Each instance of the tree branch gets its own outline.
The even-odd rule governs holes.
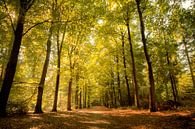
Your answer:
[[[22,82],[14,81],[14,84],[27,84],[38,85],[38,83],[36,82]]]
[[[30,0],[28,1],[28,5],[27,9],[29,10],[32,5],[34,4],[35,0]]]
[[[23,33],[23,36],[27,33],[32,29],[37,26],[47,22],[50,23],[50,22],[54,23],[63,22],[67,23],[71,21],[52,21],[49,19],[47,20],[45,20],[41,22],[36,23],[32,26],[26,30],[27,31]]]
[[[5,0],[3,0],[4,6],[6,10],[8,16],[10,20],[12,29],[13,29],[13,32],[15,32],[15,30],[13,22],[11,17],[8,11],[8,10]]]
[[[50,20],[44,20],[46,21],[39,22],[35,24],[26,30],[23,34],[23,36],[26,34],[32,29],[37,26],[47,22],[50,22]]]

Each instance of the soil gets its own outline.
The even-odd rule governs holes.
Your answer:
[[[109,108],[98,106],[100,107],[95,107],[88,109],[77,110],[52,113],[54,112],[48,112],[41,114],[37,114],[29,113],[26,115],[19,115],[9,116],[5,118],[0,118],[0,129],[195,129],[195,116],[193,111],[186,110],[182,111],[168,111],[151,113],[147,110],[142,110],[120,109],[107,109]]]

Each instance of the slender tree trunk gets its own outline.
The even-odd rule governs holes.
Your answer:
[[[113,99],[113,106],[116,107],[117,107],[117,99],[116,95],[114,82],[115,78],[114,79],[114,74],[112,64],[110,67],[112,68],[111,71],[111,79],[112,77],[111,81],[111,85],[112,91],[113,95],[112,93]]]
[[[54,102],[52,112],[57,112],[57,108],[58,94],[59,90],[60,78],[60,61],[61,63],[60,59],[60,55],[58,52],[58,61],[57,68],[58,66],[57,71],[56,84],[55,93],[54,98]]]
[[[170,83],[171,81],[172,92],[175,104],[177,102],[177,98],[176,89],[176,85],[174,79],[174,75],[172,74],[172,70],[170,70],[171,69],[170,66],[171,68],[170,63],[169,56],[167,50],[166,51],[167,61],[169,69],[169,73]]]
[[[176,80],[177,82],[176,77],[173,73],[173,76],[174,88],[176,96],[176,101],[179,101],[179,99],[177,87],[177,83]],[[175,101],[175,103],[176,103],[176,102]]]
[[[114,102],[114,107],[117,107],[117,102],[115,89],[114,85],[112,85],[113,96]]]
[[[109,98],[108,91],[106,91],[104,98],[105,101],[104,104],[106,107],[109,107]]]
[[[73,53],[69,53],[69,63],[70,67],[69,65],[70,69],[70,78],[68,88],[68,95],[67,106],[67,110],[70,111],[71,109],[71,102],[72,104],[71,100],[72,92],[72,88],[73,74],[73,68],[72,64],[73,66],[72,61],[72,55],[71,54]]]
[[[117,69],[117,78],[118,92],[118,97],[120,105],[121,107],[123,104],[123,103],[121,91],[120,77],[119,68],[119,60],[118,53],[116,57]]]
[[[83,108],[82,107],[82,89],[80,87],[79,98],[79,109]]]
[[[150,59],[150,57],[148,53],[147,46],[147,44],[145,36],[145,31],[144,22],[141,9],[140,8],[140,0],[134,0],[136,1],[137,9],[139,16],[140,24],[140,28],[142,39],[144,50],[146,61],[147,61],[149,78],[150,86],[150,97],[151,95],[150,100],[151,98],[150,105],[150,110],[151,112],[155,112],[157,111],[156,107],[155,96],[155,90],[154,79],[153,74],[152,63]]]
[[[192,64],[190,60],[190,59],[187,47],[187,42],[185,40],[184,38],[183,44],[184,42],[185,52],[187,59],[190,70],[192,81],[194,89],[195,89],[195,78],[193,73]]]
[[[126,22],[128,22],[126,24],[128,32],[128,39],[130,47],[130,52],[132,64],[132,71],[133,81],[135,92],[134,99],[135,103],[135,107],[136,105],[139,109],[139,100],[138,87],[136,75],[136,69],[134,57],[133,48],[131,37],[131,33],[129,23],[129,17]]]
[[[57,107],[58,95],[60,80],[60,68],[61,56],[60,58],[61,54],[60,46],[59,39],[59,31],[58,29],[57,40],[57,72],[56,81],[56,85],[54,99],[53,107],[52,112],[57,112]]]
[[[124,68],[125,80],[127,88],[128,98],[128,106],[131,106],[131,101],[130,88],[129,82],[126,70],[127,70],[126,63],[125,50],[125,44],[124,40],[124,36],[122,33],[122,47],[123,61]]]
[[[87,103],[88,99],[87,101],[88,97],[87,98],[88,94],[88,86],[86,86],[85,91],[85,108],[87,107]]]
[[[67,110],[70,111],[71,111],[71,102],[72,88],[72,79],[73,79],[71,75],[69,82],[68,91],[68,99]]]
[[[90,108],[90,92],[88,92],[88,99],[87,104],[88,106],[86,107]],[[89,89],[89,91],[90,91],[90,90]]]
[[[60,32],[59,33],[60,29],[61,28],[58,28],[57,41],[57,70],[56,81],[56,85],[54,98],[54,102],[52,111],[55,112],[57,112],[57,108],[58,96],[60,81],[60,76],[61,62],[61,56],[62,48],[65,36],[66,30],[66,24],[65,27],[62,37],[61,42],[60,44],[59,38]],[[59,18],[58,20],[60,20]]]
[[[171,84],[173,97],[174,99],[175,104],[177,101],[177,89],[176,86],[177,88],[176,84],[173,72],[172,71],[172,67],[171,63],[169,59],[169,54],[168,49],[167,51],[168,46],[167,42],[165,38],[165,34],[163,32],[164,38],[165,47],[166,53],[166,58],[169,71],[169,76]]]
[[[19,12],[18,19],[16,27],[16,30],[14,30],[14,40],[12,48],[10,57],[8,62],[7,65],[3,82],[1,89],[0,96],[0,117],[5,117],[7,115],[6,112],[6,107],[9,96],[10,91],[12,86],[13,81],[16,70],[17,63],[18,59],[19,52],[21,44],[23,32],[25,19],[26,14],[29,9],[32,5],[34,1],[33,0],[25,1],[24,0],[20,0],[20,7]]]
[[[37,100],[34,113],[40,114],[38,113],[43,113],[42,108],[42,99],[44,87],[45,81],[46,76],[49,63],[51,50],[51,40],[53,28],[53,23],[50,28],[49,37],[48,36],[47,46],[47,50],[46,57],[43,68],[41,79],[39,84],[38,91]]]
[[[166,100],[169,100],[169,95],[168,86],[169,85],[165,84],[166,92]]]
[[[75,97],[75,108],[78,109],[78,106],[79,102],[78,104],[79,97],[79,93],[78,95],[79,91],[79,84],[78,86],[79,78],[79,74],[77,72],[76,79],[76,84]]]
[[[109,87],[108,92],[109,96],[110,100],[109,98],[110,102],[110,106],[111,108],[114,107],[114,99],[113,94],[112,85],[113,84],[109,83]]]
[[[86,96],[87,92],[86,85],[84,85],[83,88],[83,108],[86,108]]]

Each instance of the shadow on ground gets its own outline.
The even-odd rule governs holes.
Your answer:
[[[33,114],[29,114],[25,116],[12,116],[5,118],[0,118],[0,128],[3,129],[192,129],[195,127],[194,124],[194,118],[189,116],[190,115],[182,115],[177,113],[169,115],[168,114],[158,113],[150,113],[145,111],[139,112],[141,111],[133,112],[129,110],[121,110],[99,111],[91,111],[85,110],[87,111],[81,111],[61,112],[55,113]]]

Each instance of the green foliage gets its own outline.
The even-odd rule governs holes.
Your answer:
[[[128,38],[126,28],[127,18],[129,21],[133,47],[140,100],[143,108],[148,108],[149,82],[147,75],[147,69],[140,37],[138,15],[136,11],[135,1],[107,0],[108,1],[90,0],[79,1],[73,0],[58,0],[57,2],[52,0],[41,0],[35,2],[31,9],[27,13],[24,26],[24,32],[28,32],[23,37],[17,67],[17,71],[14,78],[14,82],[33,82],[38,83],[40,79],[46,53],[46,45],[51,21],[53,21],[54,26],[52,38],[52,49],[43,98],[43,109],[50,110],[52,105],[55,88],[57,67],[57,40],[62,43],[60,76],[61,74],[58,101],[58,107],[62,110],[66,109],[69,79],[72,75],[73,80],[72,87],[72,100],[75,98],[76,86],[78,86],[78,93],[81,93],[82,107],[84,106],[83,100],[90,101],[88,105],[101,105],[106,103],[111,107],[118,106],[124,106],[128,101],[124,72],[121,35],[124,34],[125,50],[125,54],[127,66],[126,70],[130,85],[131,92],[133,98],[134,90],[132,75],[132,64],[129,51]],[[141,6],[145,22],[145,31],[154,74],[157,101],[161,101],[168,100],[173,98],[170,78],[170,73],[174,74],[179,95],[183,97],[185,93],[193,88],[186,56],[183,44],[184,38],[187,45],[187,49],[189,53],[189,57],[192,64],[192,68],[195,69],[195,56],[194,24],[195,14],[194,9],[183,9],[180,1],[171,2],[167,0],[149,1],[141,1]],[[3,1],[0,1],[0,84],[2,82],[9,56],[13,38],[13,29],[11,23],[15,26],[17,20],[19,0],[13,1],[5,0],[7,10]],[[29,98],[34,95],[29,103],[32,111],[36,100],[36,94],[34,94],[34,88],[36,91],[37,83],[33,86],[21,83],[13,86],[10,95],[10,101],[14,101],[7,105],[9,112],[21,112],[25,111],[25,104],[19,102]],[[119,88],[122,94],[123,105],[119,102]],[[120,88],[118,86],[118,72],[120,80]],[[62,41],[62,35],[65,30],[65,36]],[[75,101],[71,101],[74,107]],[[85,96],[85,91],[89,98]],[[118,64],[116,59],[118,56]]]

